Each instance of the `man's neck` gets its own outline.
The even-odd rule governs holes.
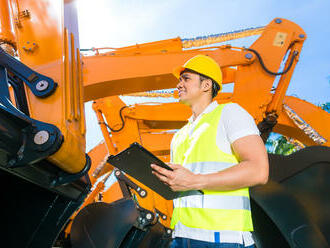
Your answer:
[[[205,109],[212,101],[212,99],[201,99],[201,100],[195,103],[190,106],[193,114],[193,120],[197,120],[196,119]]]

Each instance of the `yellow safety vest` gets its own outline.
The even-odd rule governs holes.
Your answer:
[[[175,207],[172,216],[171,227],[172,229],[179,221],[187,227],[214,230],[253,231],[253,227],[251,215],[249,189],[244,187],[242,189],[230,191],[215,191],[203,190],[204,195],[194,195],[182,197],[175,200]],[[190,130],[191,123],[187,124],[174,135],[172,143],[172,162],[181,165],[195,173],[204,174],[212,173],[220,171],[235,165],[238,163],[238,159],[233,155],[224,152],[220,150],[216,143],[217,129],[221,116],[222,109],[226,104],[219,104],[213,111],[204,114],[198,122],[192,133],[189,135],[188,130]]]

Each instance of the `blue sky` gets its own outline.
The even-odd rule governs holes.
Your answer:
[[[91,0],[79,0],[78,5],[80,44],[81,48],[102,47],[119,47],[177,37],[186,38],[225,32],[266,25],[275,17],[286,18],[300,25],[307,33],[307,37],[289,87],[287,94],[294,95],[317,105],[326,102],[330,102],[330,49],[329,45],[330,35],[330,0],[315,0],[311,1],[301,0],[251,0],[247,1],[241,0],[232,0],[228,1],[222,0],[169,0],[165,1],[147,0],[119,0],[115,1],[105,0],[96,0],[91,4]],[[93,147],[101,138],[96,122],[92,123],[95,115],[91,110],[90,103],[86,105],[87,123],[87,150]],[[249,46],[253,40],[253,38],[227,42],[226,43],[239,46]]]

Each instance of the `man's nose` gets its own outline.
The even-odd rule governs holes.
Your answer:
[[[183,81],[180,77],[178,84],[177,82],[177,86],[176,86],[178,89],[183,87],[183,82],[181,81]]]

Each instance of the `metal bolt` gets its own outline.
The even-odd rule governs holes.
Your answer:
[[[49,140],[49,133],[47,131],[43,130],[38,132],[37,132],[34,137],[34,143],[38,145],[41,145],[45,143]]]
[[[301,39],[305,37],[305,35],[303,34],[299,34],[299,38],[301,38]]]
[[[169,234],[171,234],[171,230],[168,229],[167,232]]]
[[[163,220],[166,220],[167,218],[166,214],[165,216],[164,214],[162,217]]]
[[[146,216],[147,221],[148,220],[151,220],[152,218],[152,214],[150,213],[149,212]]]
[[[282,20],[278,18],[276,20],[275,18],[275,23],[279,24],[282,23]]]
[[[9,166],[13,166],[16,162],[16,159],[11,159],[8,163]]]
[[[245,58],[250,60],[251,58],[252,60],[253,56],[251,53],[247,53],[246,55],[245,53]]]
[[[140,192],[140,196],[142,197],[146,196],[146,190],[145,192],[144,190]]]
[[[117,170],[115,173],[116,176],[118,176],[122,173],[121,172]]]
[[[36,90],[39,91],[43,91],[47,89],[49,85],[49,83],[47,81],[43,80],[39,81],[36,85]]]

